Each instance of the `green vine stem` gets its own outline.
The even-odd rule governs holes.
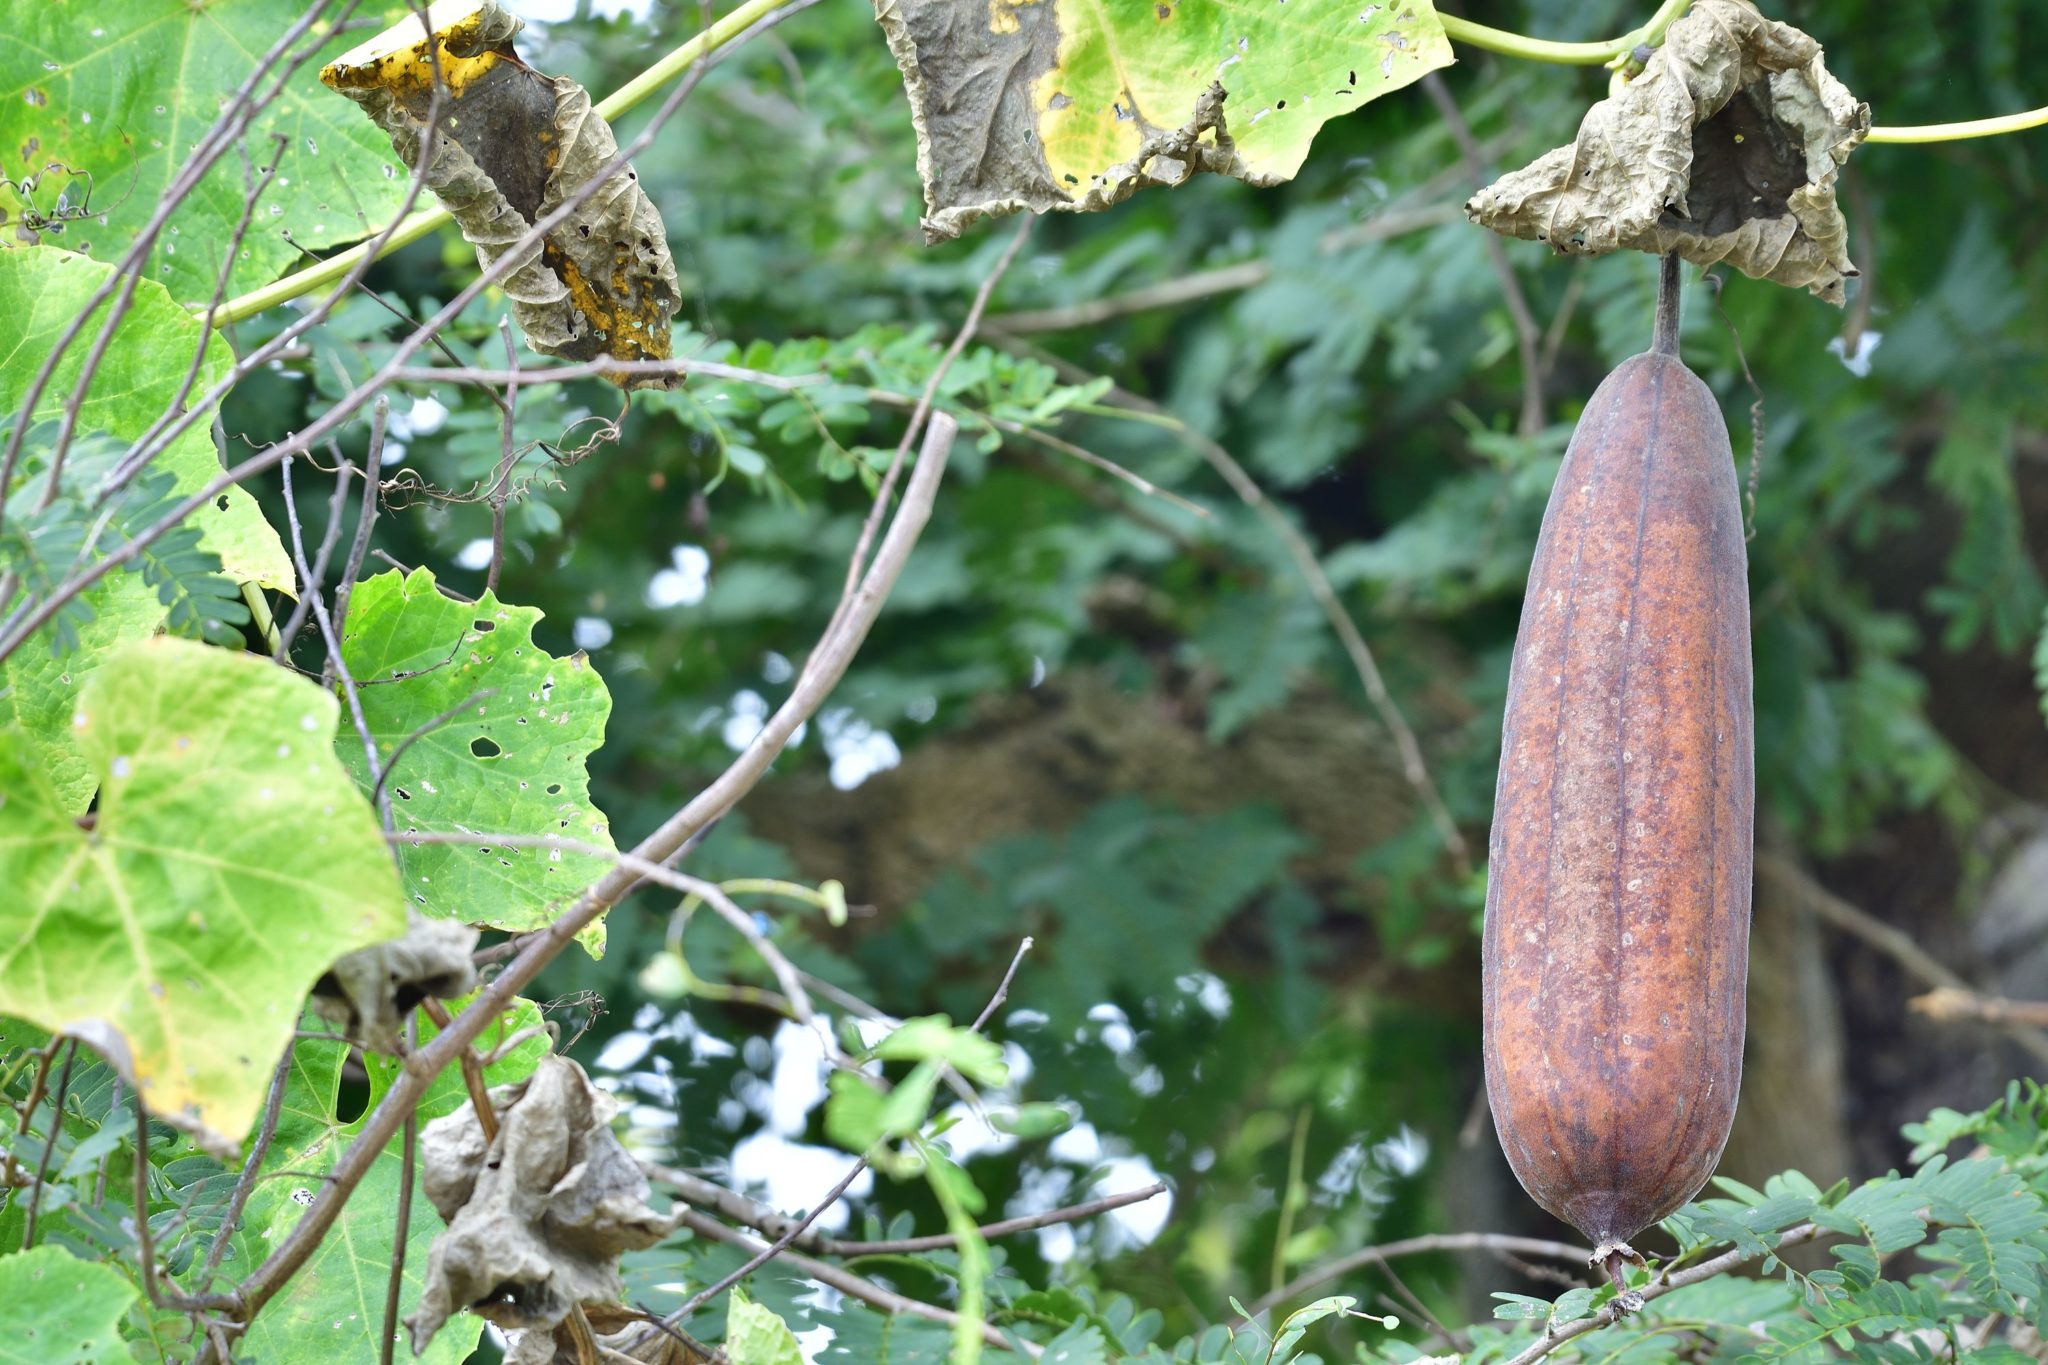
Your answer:
[[[1451,15],[1438,15],[1445,33],[1454,41],[1504,55],[1553,64],[1592,66],[1618,66],[1628,61],[1640,45],[1658,46],[1666,30],[1689,9],[1692,0],[1665,0],[1648,22],[1637,29],[1609,41],[1574,43],[1547,41],[1493,28]]]
[[[729,43],[782,5],[786,0],[744,0],[741,4],[683,43],[597,105],[594,111],[612,121],[636,106],[705,55]],[[364,242],[256,290],[228,301],[213,311],[209,319],[216,329],[242,320],[340,280],[367,255],[369,244]],[[381,243],[384,256],[418,240],[452,221],[445,208],[413,213]]]
[[[1971,139],[2020,132],[2048,125],[2048,106],[2024,112],[1969,121],[1924,125],[1890,127],[1874,126],[1864,140],[1868,143],[1923,144]]]

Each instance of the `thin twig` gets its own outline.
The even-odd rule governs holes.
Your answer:
[[[341,682],[344,698],[365,753],[366,772],[371,776],[381,823],[388,832],[395,827],[388,795],[382,791],[382,766],[374,736],[362,707],[359,690],[344,658],[340,643],[325,605],[323,593],[306,560],[303,534],[293,493],[291,461],[287,459],[281,469],[283,492],[294,559],[302,580],[302,588],[327,646],[330,665]]]
[[[890,1314],[913,1315],[951,1326],[957,1324],[960,1318],[950,1310],[906,1297],[835,1265],[786,1249],[778,1253],[779,1258],[807,1277]],[[701,1235],[757,1254],[766,1248],[758,1238],[727,1226],[686,1207],[678,1211],[678,1223]],[[981,1332],[986,1343],[1004,1351],[1017,1350],[1036,1360],[1043,1354],[1043,1348],[1032,1342],[1004,1335],[992,1325],[984,1323]]]
[[[337,454],[334,490],[330,498],[327,526],[310,570],[305,575],[309,582],[316,584],[324,582],[333,552],[339,539],[351,465]],[[279,631],[273,654],[274,661],[283,665],[311,610],[312,593],[302,587],[299,600],[285,625]]]
[[[376,777],[372,792],[373,804],[381,798],[382,791],[404,754],[415,744],[454,719],[470,707],[481,704],[497,695],[497,688],[487,688],[472,694],[422,724],[407,735],[384,760],[383,769]]]
[[[64,1104],[76,1059],[77,1039],[68,1039],[65,1059],[53,1100],[51,1118],[29,1192],[24,1218],[24,1228],[21,1249],[25,1251],[33,1248],[40,1199],[53,1153],[62,1130]]]
[[[379,474],[385,442],[389,405],[389,396],[380,394],[373,406],[370,435],[364,463],[364,484],[352,546],[341,576],[335,587],[331,611],[337,635],[346,640],[346,616],[353,589],[360,578],[371,535],[379,510],[380,478]]]
[[[1430,1234],[1369,1247],[1312,1268],[1277,1289],[1254,1301],[1247,1310],[1255,1317],[1324,1284],[1391,1259],[1413,1255],[1455,1251],[1502,1251],[1584,1264],[1593,1255],[1589,1248],[1548,1240],[1489,1233]]]
[[[266,1101],[266,1107],[248,1158],[243,1165],[226,1206],[223,1217],[196,1281],[201,1289],[208,1288],[228,1248],[230,1239],[257,1181],[259,1171],[268,1154],[281,1118],[283,1101],[294,1061],[295,1042],[287,1045],[273,1074]]]
[[[1480,233],[1491,266],[1499,282],[1515,336],[1522,375],[1522,401],[1517,430],[1524,438],[1539,434],[1545,425],[1544,411],[1543,368],[1540,356],[1540,331],[1502,241],[1496,232]],[[1489,178],[1479,144],[1442,75],[1433,70],[1424,76],[1421,84],[1455,138],[1472,190],[1482,189]]]
[[[506,384],[501,407],[501,457],[488,495],[492,518],[491,553],[484,589],[485,593],[495,593],[501,574],[504,545],[505,508],[509,497],[510,476],[518,454],[515,442],[515,427],[519,387],[516,378]],[[508,359],[508,365],[516,377],[520,367],[509,319],[501,316],[499,328]]]
[[[401,1139],[401,1176],[394,1218],[392,1260],[387,1282],[379,1349],[379,1365],[392,1365],[398,1330],[408,1232],[415,1181],[418,1128],[417,1109],[406,1116]],[[417,1044],[417,1015],[411,1015],[406,1022],[406,1045],[409,1053]],[[487,1103],[476,1109],[481,1122],[489,1110]],[[469,1054],[465,1054],[464,1074],[469,1075]],[[486,1126],[486,1141],[490,1139],[491,1129]],[[430,1004],[439,1005],[439,1001],[429,999]],[[440,1018],[446,1019],[445,1009]]]
[[[1930,987],[1970,993],[1970,985],[1963,977],[1930,955],[1907,934],[1883,922],[1830,891],[1795,861],[1776,852],[1760,852],[1755,860],[1758,874],[1776,878],[1822,920],[1868,944],[1894,961],[1911,976]],[[2048,1062],[2048,1032],[2019,1020],[2003,1020],[1999,1025],[2013,1040],[2039,1060]]]
[[[1381,722],[1394,741],[1404,777],[1420,799],[1460,879],[1472,872],[1469,848],[1438,791],[1413,730],[1386,687],[1374,655],[1339,598],[1312,546],[1293,524],[1266,496],[1248,472],[1217,442],[1149,400],[1116,386],[1106,396],[1117,406],[1146,417],[1197,451],[1279,539],[1340,643]],[[1013,337],[1009,343],[1049,363],[1071,381],[1094,377],[1060,358]]]
[[[993,291],[1021,249],[1036,222],[1036,214],[1027,214],[979,287],[962,324],[927,381],[882,478],[849,562],[848,573],[836,615],[848,610],[865,565],[868,551],[887,511],[890,496],[912,443],[916,440],[946,373],[974,336]]]
[[[495,1110],[489,1097],[481,1060],[472,1046],[463,1050],[458,1058],[459,1069],[476,1119],[486,1144],[495,1141],[499,1127]],[[453,1021],[443,1001],[429,997],[421,1002],[421,1007],[440,1030],[445,1030]]]
[[[776,1239],[788,1234],[799,1221],[737,1192],[685,1172],[653,1162],[640,1163],[650,1178],[675,1190],[683,1200]],[[1170,1191],[1163,1180],[1132,1191],[1117,1193],[1041,1213],[986,1224],[977,1229],[984,1239],[991,1240],[1037,1229],[1091,1219],[1120,1208],[1147,1201]],[[817,1254],[846,1258],[880,1255],[914,1254],[951,1248],[957,1244],[958,1236],[949,1232],[901,1239],[865,1240],[840,1239],[805,1230],[789,1244]]]
[[[1971,1020],[2002,1024],[2017,1024],[2033,1027],[2048,1025],[2048,1002],[2014,1000],[2001,997],[1980,995],[1965,989],[1945,987],[1909,999],[1908,1006],[1915,1012],[1939,1021]]]
[[[1736,1248],[1691,1268],[1660,1277],[1639,1291],[1642,1301],[1647,1302],[1679,1289],[1723,1274],[1751,1260],[1815,1239],[1823,1230],[1808,1222],[1786,1231],[1767,1252]],[[1532,1365],[1573,1339],[1612,1324],[1621,1316],[1620,1300],[1615,1300],[1591,1317],[1554,1327],[1544,1336],[1504,1365]]]

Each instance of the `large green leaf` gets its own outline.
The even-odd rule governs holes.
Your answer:
[[[91,211],[45,239],[111,261],[125,252],[232,93],[306,8],[304,0],[39,0],[9,7],[7,44],[0,44],[0,147],[6,148],[9,172],[24,171],[38,182],[32,194],[0,187],[0,206],[17,219],[28,209],[55,218],[60,193]],[[225,253],[244,209],[248,169],[276,164],[277,176],[260,202],[235,264],[230,293],[263,284],[302,257],[295,244],[318,248],[368,235],[399,206],[407,179],[393,168],[388,145],[352,106],[326,92],[316,79],[320,64],[361,37],[353,33],[336,39],[292,75],[282,97],[257,118],[244,141],[249,160],[233,149],[218,161],[176,213],[146,267],[181,302],[203,303],[214,294]],[[379,17],[405,8],[381,3],[361,7]],[[308,42],[334,27],[325,21]]]
[[[137,574],[119,572],[104,579],[84,596],[93,618],[80,626],[77,647],[59,656],[39,636],[0,664],[0,729],[15,729],[68,813],[84,812],[98,784],[98,777],[76,743],[72,722],[80,692],[114,647],[149,636],[164,619],[165,609],[152,588]]]
[[[80,1260],[58,1247],[46,1246],[0,1258],[0,1363],[7,1365],[95,1365],[127,1361],[130,1357],[116,1327],[140,1292],[126,1277],[109,1267]]]
[[[273,1365],[333,1365],[337,1361],[374,1360],[390,1270],[402,1165],[401,1141],[395,1138],[372,1167],[308,1263],[254,1321],[245,1340],[251,1357]],[[377,1056],[368,1057],[371,1092],[362,1114],[347,1123],[340,1118],[340,1082],[347,1046],[323,1041],[298,1042],[276,1139],[263,1167],[276,1177],[259,1182],[225,1267],[230,1276],[245,1272],[276,1248],[301,1219],[314,1194],[389,1087],[399,1062]],[[406,1312],[417,1302],[432,1242],[444,1227],[432,1204],[416,1189],[407,1229],[402,1304]],[[481,1319],[460,1314],[447,1325],[420,1359],[434,1365],[455,1365],[468,1357],[481,1334]],[[485,1070],[487,1085],[504,1085],[528,1078],[550,1047],[544,1034],[520,1043]],[[422,1124],[468,1103],[459,1073],[453,1067],[439,1076],[417,1109]],[[520,999],[499,1028],[487,1029],[478,1046],[488,1053],[497,1042],[540,1022],[538,1008]]]
[[[17,732],[0,732],[0,884],[12,892],[0,906],[0,1010],[92,1043],[140,1087],[152,1110],[219,1150],[231,1150],[255,1120],[271,1068],[295,1028],[299,1003],[322,971],[341,953],[403,932],[404,915],[393,866],[373,814],[335,760],[331,745],[339,706],[330,695],[259,658],[168,638],[126,646],[107,660],[81,693],[74,721],[81,750],[101,784],[97,811],[86,828],[38,769],[35,749]]]
[[[343,641],[344,656],[358,684],[366,719],[385,760],[426,721],[459,707],[458,713],[404,750],[387,780],[398,832],[551,834],[611,849],[608,820],[589,799],[586,759],[602,742],[611,702],[604,684],[582,653],[557,659],[533,644],[538,609],[503,605],[489,592],[472,605],[439,594],[432,573],[422,569],[405,576],[394,571],[362,581],[352,595]],[[473,844],[400,845],[406,894],[423,914],[519,931],[545,925],[565,900],[601,876],[607,861],[560,850],[504,848],[482,836]],[[349,734],[339,743],[343,759],[367,790],[369,783],[362,747]]]
[[[105,433],[124,442],[138,439],[176,399],[203,341],[207,349],[194,392],[203,391],[226,376],[232,365],[231,350],[153,281],[144,280],[95,373],[79,415],[80,431]],[[0,252],[0,425],[12,419],[59,336],[83,311],[94,290],[112,274],[111,268],[67,251],[38,247]],[[231,578],[290,593],[296,584],[288,556],[252,497],[237,487],[194,515],[206,548],[218,555]],[[155,466],[173,472],[179,493],[197,492],[221,472],[209,420],[202,416],[159,457]],[[57,418],[79,385],[84,362],[100,326],[95,321],[69,348],[42,395],[35,418]]]
[[[1264,187],[1293,178],[1323,124],[1452,62],[1451,48],[1430,0],[1361,4],[1354,0],[1203,0],[1110,4],[1092,0],[999,0],[964,6],[952,0],[877,0],[876,14],[904,75],[916,126],[930,238],[950,237],[981,216],[1018,209],[1096,211],[1119,202],[1146,185],[1178,185],[1197,169],[1221,173]]]

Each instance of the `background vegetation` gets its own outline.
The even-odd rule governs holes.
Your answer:
[[[1571,263],[1532,243],[1502,244],[1541,365],[1531,424],[1515,317],[1486,237],[1455,211],[1480,178],[1566,140],[1607,74],[1460,52],[1441,85],[1478,147],[1419,89],[1328,125],[1297,180],[1273,191],[1207,178],[1091,218],[1049,217],[1023,243],[939,400],[968,424],[928,531],[848,679],[756,793],[689,856],[692,875],[843,882],[849,921],[777,911],[760,922],[803,971],[895,1014],[975,1017],[1030,934],[996,1037],[1015,1069],[1002,1099],[1062,1105],[1075,1125],[1054,1140],[1007,1138],[964,1111],[949,1137],[993,1219],[1166,1180],[1170,1196],[1001,1244],[997,1296],[1073,1291],[1099,1307],[1097,1351],[1191,1337],[1355,1248],[1456,1231],[1559,1237],[1507,1174],[1485,1115],[1479,1077],[1477,923],[1507,661],[1542,503],[1578,409],[1605,371],[1647,343],[1655,263],[1635,257]],[[1740,276],[1689,291],[1685,356],[1721,397],[1742,460],[1760,399],[1750,567],[1755,629],[1759,854],[1745,1097],[1722,1173],[1755,1188],[1796,1167],[1821,1191],[1924,1161],[1962,1127],[1902,1131],[1937,1110],[1979,1111],[2048,1056],[2042,1035],[1953,998],[1943,1018],[1908,1003],[1939,984],[2005,1000],[2048,998],[2048,742],[2042,565],[2048,561],[2048,260],[2040,221],[2048,135],[1858,151],[1843,189],[1862,277],[1846,312]],[[829,2],[796,15],[714,68],[635,166],[666,220],[684,290],[677,352],[844,381],[814,403],[718,380],[635,399],[615,442],[560,463],[620,401],[599,383],[529,390],[518,411],[519,471],[497,596],[542,611],[533,638],[554,655],[586,648],[613,701],[590,792],[617,831],[643,831],[687,799],[760,727],[826,620],[903,414],[1015,232],[1002,222],[927,249],[903,86],[864,6]],[[604,958],[564,955],[530,992],[562,1023],[571,1054],[622,1096],[640,1150],[806,1208],[841,1172],[802,1031],[769,1011],[691,991],[690,978],[775,984],[730,927],[647,893],[609,917]],[[1961,119],[2036,104],[2048,18],[2023,0],[1767,5],[1825,42],[1831,69],[1889,124]],[[473,389],[401,383],[392,393],[387,502],[376,548],[465,595],[483,591],[492,509],[472,497],[501,459],[499,412]],[[1495,1290],[1554,1298],[1571,1263],[1452,1250],[1355,1268],[1332,1287],[1407,1323],[1319,1325],[1325,1359],[1490,1318]],[[388,308],[358,293],[282,364],[237,386],[220,419],[230,451],[301,428],[404,333]],[[1310,545],[1376,658],[1465,846],[1449,848],[1288,549],[1204,457],[1205,438],[1231,452]],[[578,4],[521,41],[528,61],[606,92],[700,26],[695,6]],[[417,320],[475,277],[470,248],[442,233],[376,264],[366,289]],[[921,1359],[946,1336],[869,1342],[795,1271],[771,1266],[752,1290],[799,1328],[834,1327],[828,1360]],[[1625,3],[1473,3],[1469,18],[1539,36],[1583,39],[1642,21]],[[873,1176],[848,1196],[851,1224],[945,1226],[932,1184]],[[739,1263],[699,1244],[631,1257],[631,1293],[651,1302]],[[2016,1092],[1987,1140],[2031,1180],[2041,1147],[2032,1092]],[[486,294],[446,334],[459,356],[497,363],[499,301]],[[950,1294],[944,1260],[879,1267],[906,1294]],[[244,354],[291,317],[272,311],[227,329]],[[1668,1358],[1680,1337],[1645,1332],[1610,1346]],[[1171,497],[1108,476],[1071,447],[1118,462]],[[352,458],[369,448],[367,417],[341,433]],[[1778,1313],[1729,1299],[1702,1317]],[[1690,1358],[1753,1349],[1706,1336]],[[1830,1350],[1826,1331],[1767,1354]],[[275,477],[255,491],[283,526]],[[1790,1227],[1812,1204],[1754,1219]]]

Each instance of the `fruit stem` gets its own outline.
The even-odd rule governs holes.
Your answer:
[[[1680,354],[1679,331],[1682,290],[1681,259],[1675,251],[1662,257],[1659,278],[1655,327],[1652,349],[1654,353],[1676,357]]]

